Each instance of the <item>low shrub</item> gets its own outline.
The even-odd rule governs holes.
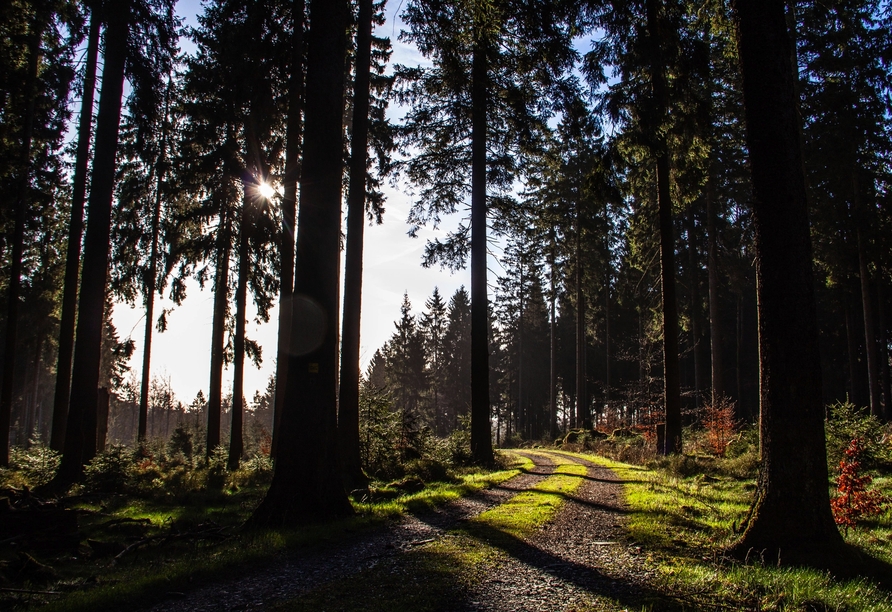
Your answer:
[[[124,445],[112,444],[103,452],[95,456],[85,468],[84,488],[88,493],[107,494],[123,493],[126,487],[134,481],[136,464],[133,451]]]
[[[9,468],[0,468],[0,486],[20,488],[25,487],[34,488],[47,483],[52,479],[59,465],[61,455],[43,444],[39,439],[31,440],[31,446],[27,448],[14,447],[10,449]]]
[[[828,465],[832,473],[838,473],[840,464],[843,459],[851,441],[855,439],[861,440],[862,450],[860,461],[865,469],[892,469],[892,426],[884,424],[870,414],[866,408],[859,408],[849,402],[838,402],[828,407],[825,427],[827,443],[827,453]]]

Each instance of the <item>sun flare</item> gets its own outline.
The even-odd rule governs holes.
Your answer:
[[[275,188],[271,185],[264,182],[260,182],[257,188],[259,195],[266,199],[270,199],[276,194]]]

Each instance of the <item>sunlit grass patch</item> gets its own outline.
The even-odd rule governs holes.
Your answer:
[[[892,593],[866,580],[837,580],[824,572],[803,568],[777,568],[767,559],[765,564],[740,564],[721,558],[721,550],[737,537],[735,531],[746,515],[755,485],[749,480],[695,476],[683,478],[594,456],[585,456],[590,460],[613,470],[623,482],[629,507],[627,528],[633,540],[656,552],[650,560],[659,566],[660,582],[656,587],[695,609],[711,609],[715,608],[770,611],[793,610],[837,610],[849,612],[892,611]],[[888,555],[892,542],[889,538],[889,512],[864,529],[850,531],[849,543],[860,544],[859,540],[871,540],[873,544],[864,548],[878,556]],[[886,486],[885,481],[877,478],[877,486]]]
[[[207,499],[207,504],[182,505],[120,497],[105,501],[103,505],[81,504],[80,509],[95,513],[86,520],[95,523],[117,519],[137,519],[146,521],[142,536],[155,536],[191,529],[210,522],[231,528],[223,531],[224,539],[170,541],[159,546],[148,545],[112,564],[110,557],[80,563],[63,577],[65,583],[54,586],[77,590],[46,607],[47,610],[114,610],[161,600],[173,593],[185,591],[198,583],[238,576],[244,566],[275,562],[277,556],[292,548],[323,545],[348,538],[407,512],[424,510],[504,481],[532,467],[532,461],[516,456],[500,471],[467,473],[450,483],[431,483],[419,492],[373,503],[354,503],[357,514],[352,518],[291,530],[268,530],[244,533],[237,530],[262,497],[262,490],[243,489],[237,494],[221,493]],[[92,586],[86,591],[83,587],[86,578]]]

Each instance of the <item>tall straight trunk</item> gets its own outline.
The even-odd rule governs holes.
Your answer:
[[[761,463],[756,494],[742,537],[731,549],[734,554],[747,557],[753,552],[772,562],[819,564],[839,562],[844,543],[832,516],[829,497],[820,365],[807,199],[790,56],[790,43],[784,16],[784,0],[747,0],[734,2],[743,85],[747,140],[753,188],[752,210],[755,233],[760,365],[760,423]]]
[[[844,314],[847,345],[847,355],[849,379],[849,401],[859,407],[862,405],[861,398],[861,389],[859,371],[857,366],[858,358],[858,352],[854,327],[854,318],[849,297],[845,296]]]
[[[111,216],[119,128],[122,104],[126,42],[129,33],[130,1],[120,1],[110,6],[106,14],[108,19],[106,34],[104,64],[97,122],[96,141],[84,247],[83,270],[80,286],[70,399],[63,456],[57,475],[52,486],[61,488],[79,479],[85,462],[90,460],[95,453],[96,419],[103,319],[105,315]]]
[[[654,133],[655,144],[660,248],[663,348],[664,397],[666,418],[665,447],[659,451],[666,455],[682,452],[680,378],[678,351],[678,321],[675,279],[675,249],[672,216],[672,204],[669,175],[669,156],[666,141]],[[652,88],[656,107],[654,128],[659,131],[668,111],[668,95],[662,63],[661,27],[657,0],[647,0],[646,6],[648,34],[650,41],[650,65]]]
[[[277,454],[273,479],[268,492],[249,522],[257,526],[289,526],[352,514],[352,508],[342,486],[337,430],[339,270],[340,250],[344,84],[344,70],[349,4],[346,0],[311,0],[308,43],[307,86],[303,166],[301,179],[295,281],[285,400],[281,420],[281,443]]]
[[[40,16],[36,16],[31,26],[32,30],[28,38],[29,58],[27,81],[25,89],[28,101],[22,134],[19,186],[19,191],[14,209],[14,223],[12,251],[8,278],[6,323],[2,379],[0,386],[0,467],[8,466],[9,458],[9,439],[16,358],[19,303],[21,291],[21,275],[23,254],[25,225],[31,194],[31,149],[36,109],[38,68],[41,52],[40,44],[44,26],[40,20]]]
[[[556,408],[556,359],[557,355],[556,336],[556,268],[555,255],[556,243],[554,229],[552,228],[549,233],[550,241],[549,257],[550,279],[549,305],[550,311],[549,329],[550,341],[550,361],[549,396],[549,428],[552,439],[556,439],[558,435]]]
[[[859,268],[859,275],[865,338],[865,345],[867,362],[869,406],[871,414],[878,418],[883,418],[883,411],[881,403],[877,349],[872,301],[870,290],[870,281],[866,255],[861,230],[857,229],[856,234]]]
[[[531,439],[530,431],[531,423],[529,416],[524,409],[523,398],[524,383],[523,376],[524,323],[523,318],[524,313],[523,286],[524,279],[522,262],[521,262],[519,279],[518,302],[519,309],[518,316],[518,332],[517,336],[518,342],[517,393],[517,413],[521,430],[527,437],[527,439]]]
[[[490,419],[489,374],[489,322],[487,284],[487,221],[486,182],[488,66],[487,44],[483,34],[476,32],[472,60],[471,110],[472,115],[471,244],[471,451],[474,461],[480,464],[490,464],[493,460]]]
[[[360,332],[365,201],[368,148],[373,0],[360,0],[357,30],[355,78],[353,92],[353,119],[348,196],[347,231],[341,349],[340,385],[338,400],[338,432],[345,482],[349,490],[365,486],[369,482],[362,470],[360,452],[359,429]]]
[[[300,161],[304,84],[304,50],[305,0],[293,0],[293,21],[291,71],[288,88],[288,113],[286,128],[284,194],[281,206],[283,222],[280,238],[280,275],[279,326],[277,338],[276,380],[271,455],[276,456],[280,440],[280,423],[286,384],[291,321],[291,298],[294,282],[294,261],[297,190],[300,177]]]
[[[878,357],[880,367],[880,378],[882,382],[882,388],[884,412],[884,418],[887,420],[892,420],[892,381],[890,381],[890,374],[888,344],[888,335],[886,315],[886,304],[884,300],[884,290],[882,278],[877,281],[878,327],[879,346]]]
[[[101,22],[97,10],[91,11],[81,109],[78,128],[78,139],[74,169],[72,196],[61,313],[50,448],[58,452],[63,452],[71,379],[71,367],[73,350],[82,236],[84,227],[83,220],[92,125],[93,107]]]
[[[585,329],[586,307],[583,283],[580,213],[577,209],[575,245],[576,268],[575,273],[576,313],[576,353],[575,357],[576,373],[576,421],[574,425],[583,427],[587,429],[591,429],[591,418],[588,404],[586,380],[586,344]]]
[[[604,319],[605,323],[605,336],[604,340],[605,348],[605,367],[604,398],[605,402],[609,402],[611,398],[610,390],[611,386],[611,364],[610,341],[610,318],[611,314],[610,303],[610,295],[611,285],[610,278],[611,274],[608,270],[605,281]]]
[[[707,178],[706,195],[708,288],[709,306],[710,346],[712,390],[711,400],[714,407],[725,395],[723,362],[722,355],[722,335],[720,322],[719,305],[718,247],[716,202],[714,168],[710,165],[710,172]]]
[[[168,80],[162,123],[161,151],[156,166],[155,200],[153,204],[149,269],[146,273],[144,289],[144,295],[146,312],[145,317],[144,340],[137,440],[143,443],[146,439],[147,414],[150,379],[151,348],[153,335],[154,313],[154,296],[156,289],[156,280],[157,274],[162,202],[162,187],[164,183],[166,168],[167,127],[172,79]]]
[[[691,338],[692,353],[694,368],[694,380],[695,404],[699,407],[702,378],[701,349],[702,344],[701,331],[702,327],[701,322],[699,283],[699,267],[695,234],[696,230],[696,223],[693,203],[688,208],[687,231],[690,296]]]
[[[228,462],[228,469],[234,471],[238,468],[243,452],[244,373],[245,353],[247,287],[249,273],[249,242],[251,229],[253,222],[253,204],[248,193],[248,185],[246,185],[239,227],[238,249],[238,275],[235,294],[235,331],[233,343],[234,354],[233,359],[234,372],[232,405],[231,410],[230,440]]]
[[[224,360],[226,321],[228,313],[229,291],[229,271],[231,240],[231,213],[228,209],[228,203],[224,203],[218,228],[217,245],[211,348],[211,365],[207,411],[207,430],[206,453],[209,458],[221,441],[222,386]]]

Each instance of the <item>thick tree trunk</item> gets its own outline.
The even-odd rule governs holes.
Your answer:
[[[224,361],[226,322],[228,313],[229,291],[229,269],[231,246],[231,213],[228,209],[228,203],[224,202],[218,229],[211,347],[210,380],[207,407],[207,427],[206,454],[209,458],[221,441],[222,386]]]
[[[290,348],[284,408],[281,419],[281,442],[277,455],[273,480],[267,494],[248,523],[255,526],[290,526],[352,514],[352,508],[342,486],[337,430],[339,269],[341,212],[344,72],[349,3],[344,0],[312,0],[308,41],[307,88],[304,155],[301,181],[296,264]]]
[[[665,455],[682,452],[682,438],[679,361],[678,356],[678,321],[675,279],[675,251],[669,171],[669,157],[666,141],[654,132],[655,145],[660,245],[661,295],[662,305],[664,397],[666,418],[665,447],[659,451]],[[659,8],[656,0],[647,0],[646,9],[651,63],[650,68],[653,94],[656,106],[654,128],[657,132],[661,131],[668,109],[668,97],[662,61]]]
[[[167,86],[162,123],[161,149],[155,170],[156,175],[155,196],[152,213],[151,240],[149,268],[146,274],[144,285],[144,295],[146,311],[145,319],[143,356],[141,378],[141,387],[138,422],[137,442],[142,442],[146,441],[146,433],[151,366],[151,350],[153,334],[154,316],[154,296],[156,287],[162,204],[162,191],[166,170],[167,161],[166,157],[168,117],[172,79],[170,79]]]
[[[32,26],[32,32],[28,38],[29,54],[28,75],[25,89],[27,93],[28,101],[22,134],[19,186],[19,192],[14,210],[14,227],[12,241],[12,251],[9,272],[7,294],[7,306],[2,381],[0,385],[0,467],[8,466],[9,456],[9,435],[10,431],[17,343],[18,314],[21,289],[21,275],[24,244],[24,229],[31,196],[31,147],[36,111],[38,69],[41,52],[41,41],[44,25],[37,15]]]
[[[109,6],[106,34],[104,65],[97,123],[96,141],[84,247],[83,268],[79,296],[70,399],[63,456],[57,475],[51,486],[57,489],[66,488],[81,477],[84,463],[95,454],[96,417],[103,322],[105,314],[111,215],[124,78],[124,67],[130,15],[130,1],[121,1]]]
[[[244,375],[247,287],[249,273],[249,241],[253,218],[253,203],[248,192],[250,188],[246,183],[239,227],[238,274],[235,295],[236,308],[235,313],[235,331],[233,343],[233,360],[234,372],[228,464],[228,469],[234,471],[238,468],[243,452]]]
[[[361,0],[357,28],[355,80],[353,91],[353,115],[348,202],[341,354],[340,383],[338,403],[338,430],[345,484],[349,490],[367,486],[368,480],[362,470],[359,437],[359,381],[360,335],[366,179],[367,171],[370,93],[370,83],[373,0]]]
[[[471,95],[472,119],[471,255],[471,451],[474,461],[480,464],[490,464],[493,460],[490,419],[489,374],[489,321],[487,283],[487,219],[486,184],[488,64],[486,42],[482,34],[476,33],[472,62],[472,88]]]
[[[761,409],[760,420],[761,466],[756,495],[743,535],[730,551],[741,557],[762,555],[766,562],[820,564],[831,560],[822,553],[838,553],[844,546],[830,510],[824,433],[821,376],[806,193],[783,0],[751,0],[735,3],[753,191],[753,218],[755,232],[759,330]]]
[[[63,452],[71,379],[71,370],[75,325],[83,220],[92,125],[92,118],[101,22],[97,10],[91,11],[81,109],[78,130],[78,140],[75,162],[61,313],[50,447],[58,452]]]
[[[867,362],[869,407],[872,415],[878,418],[883,418],[883,411],[881,403],[877,349],[873,311],[867,262],[861,231],[857,228],[856,233],[859,267],[859,275],[865,338],[865,345]]]
[[[291,298],[294,282],[294,261],[297,190],[301,172],[300,158],[304,88],[304,52],[305,0],[293,0],[293,21],[291,72],[289,83],[288,100],[289,112],[286,125],[285,171],[282,207],[283,224],[280,239],[280,276],[279,325],[277,341],[276,381],[271,456],[276,456],[280,438],[280,423],[287,377],[288,351],[291,323]]]

